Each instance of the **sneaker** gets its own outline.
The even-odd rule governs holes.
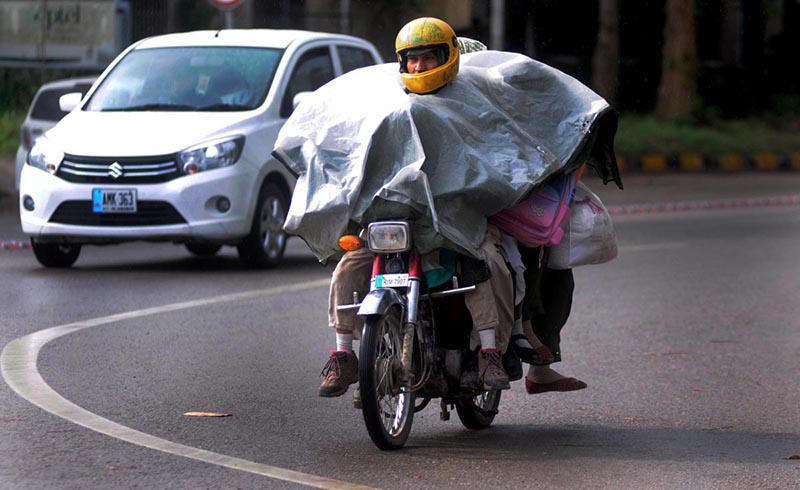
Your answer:
[[[358,361],[354,352],[336,351],[331,351],[331,356],[321,372],[325,379],[319,388],[318,393],[320,397],[335,397],[340,396],[348,390],[349,385],[356,383],[358,380]]]
[[[501,350],[497,348],[492,349],[481,349],[478,356],[479,366],[479,376],[486,390],[502,390],[510,388],[509,377],[503,369],[501,357],[502,357]]]

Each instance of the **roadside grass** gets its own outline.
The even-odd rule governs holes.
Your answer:
[[[698,153],[712,155],[726,153],[748,153],[765,152],[788,153],[800,151],[800,119],[796,116],[770,116],[740,120],[718,120],[703,124],[691,124],[686,122],[659,120],[649,115],[622,114],[620,118],[615,147],[616,152],[621,155],[639,155],[647,153],[665,154]]]
[[[26,112],[22,110],[9,110],[0,113],[0,156],[13,157],[16,153],[19,142],[19,129],[26,116]]]

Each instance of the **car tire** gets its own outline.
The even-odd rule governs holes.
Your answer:
[[[81,245],[71,244],[49,243],[44,243],[31,239],[32,249],[36,258],[40,264],[46,267],[57,268],[67,268],[71,266],[76,262],[81,250]]]
[[[197,243],[191,242],[185,244],[186,249],[192,254],[196,256],[203,257],[212,257],[218,253],[222,246],[217,244]]]
[[[286,196],[276,184],[267,181],[261,188],[254,212],[250,233],[237,247],[240,260],[248,267],[261,269],[276,267],[281,262],[284,252],[287,239],[287,234],[282,230],[288,209]]]

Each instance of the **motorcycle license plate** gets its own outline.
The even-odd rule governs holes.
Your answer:
[[[385,274],[377,275],[375,279],[375,288],[401,287],[407,287],[408,283],[408,273],[403,273],[401,274]]]
[[[136,189],[109,189],[93,188],[92,193],[93,213],[137,213],[137,193]]]

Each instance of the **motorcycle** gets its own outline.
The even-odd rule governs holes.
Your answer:
[[[440,398],[440,419],[448,420],[453,406],[463,426],[475,430],[485,429],[491,425],[498,411],[501,395],[499,390],[486,390],[479,378],[477,354],[468,347],[473,322],[464,304],[463,295],[475,289],[474,285],[460,286],[458,274],[444,285],[429,289],[422,266],[422,257],[413,246],[411,226],[408,221],[377,221],[369,224],[366,234],[366,245],[374,255],[369,291],[360,302],[356,292],[353,304],[336,306],[340,310],[355,309],[365,320],[359,350],[359,373],[360,405],[367,430],[374,444],[382,450],[401,449],[409,437],[415,413],[421,411],[435,398]],[[339,240],[342,247],[350,250],[364,245],[364,239],[350,235]]]

